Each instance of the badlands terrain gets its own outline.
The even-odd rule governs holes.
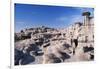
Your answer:
[[[94,31],[94,25],[85,26],[81,23],[77,22],[79,23],[76,23],[68,27],[62,29],[58,29],[46,27],[45,26],[37,27],[32,28],[24,29],[17,33],[15,33],[15,53],[14,57],[15,55],[14,62],[15,60],[15,65],[21,65],[38,64],[42,64],[59,63],[75,62],[82,61],[90,61],[94,60],[94,33],[93,35]],[[73,41],[73,37],[74,37],[77,36],[77,46],[75,46],[75,42]],[[76,35],[77,33],[78,35],[78,36]]]

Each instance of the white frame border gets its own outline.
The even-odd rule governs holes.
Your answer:
[[[11,46],[10,50],[11,54],[10,53],[11,57],[10,60],[11,58],[10,62],[11,60],[10,65],[12,69],[18,68],[19,69],[25,68],[26,69],[30,69],[38,67],[39,68],[43,67],[47,67],[48,69],[48,65],[50,68],[51,65],[56,67],[56,65],[56,64],[47,64],[43,65],[45,64],[40,65],[42,64],[32,65],[27,65],[23,66],[25,65],[22,66],[18,65],[20,66],[15,66],[14,63],[14,5],[15,3],[26,4],[30,4],[43,5],[57,6],[67,6],[80,7],[88,7],[95,8],[95,5],[93,5],[94,2],[89,3],[83,2],[76,2],[80,0],[76,0],[75,2],[72,2],[72,0],[70,0],[66,2],[65,0],[63,2],[59,1],[57,2],[53,2],[51,1],[53,0],[49,1],[44,0],[46,1],[34,0],[29,0],[31,1],[27,0],[12,0],[11,3]],[[72,63],[67,63],[68,67],[69,66],[72,64],[73,66],[73,64],[77,64],[81,63],[84,64],[84,65],[89,63],[90,65],[91,63],[94,64],[94,62],[88,63],[90,62],[70,62]],[[64,63],[60,63],[60,65],[66,65]],[[57,65],[59,68],[59,64],[57,64]],[[56,1],[58,0],[54,0]]]

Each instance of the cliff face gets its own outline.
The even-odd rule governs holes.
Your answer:
[[[15,34],[15,65],[19,65],[22,64],[20,65],[31,64],[40,64],[57,63],[66,62],[83,61],[89,61],[94,60],[94,33],[93,35],[94,31],[94,25],[85,26],[80,23],[76,23],[78,24],[75,24],[67,28],[63,29],[58,29],[50,28],[42,26],[42,27],[26,29],[21,31],[22,32],[16,33]],[[77,39],[77,46],[75,46],[75,42],[74,39]]]

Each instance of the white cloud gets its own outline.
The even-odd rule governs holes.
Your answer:
[[[70,16],[62,16],[56,19],[56,20],[64,22],[70,22],[67,24],[72,24],[76,22],[83,22],[83,17],[80,15],[74,15]]]
[[[71,19],[72,17],[71,22],[83,22],[83,17],[80,15],[75,15],[71,17]]]
[[[68,19],[68,17],[66,16],[64,16],[57,19],[60,21],[64,21]]]
[[[62,21],[62,23],[68,21],[69,17],[67,16],[62,16],[58,17],[55,19],[56,21],[61,23]]]

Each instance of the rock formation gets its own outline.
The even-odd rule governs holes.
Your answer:
[[[64,29],[59,29],[49,28],[44,26],[35,28],[32,28],[21,30],[21,32],[17,33],[15,33],[15,65],[19,65],[32,64],[40,64],[57,63],[66,62],[83,61],[89,61],[94,60],[94,26],[93,22],[88,24],[87,22],[91,22],[89,21],[85,21],[86,23],[87,24],[83,23],[77,22],[70,26]],[[89,13],[85,12],[84,11],[83,16],[86,16],[85,20],[90,20]],[[73,40],[76,39],[77,39],[77,41]]]

